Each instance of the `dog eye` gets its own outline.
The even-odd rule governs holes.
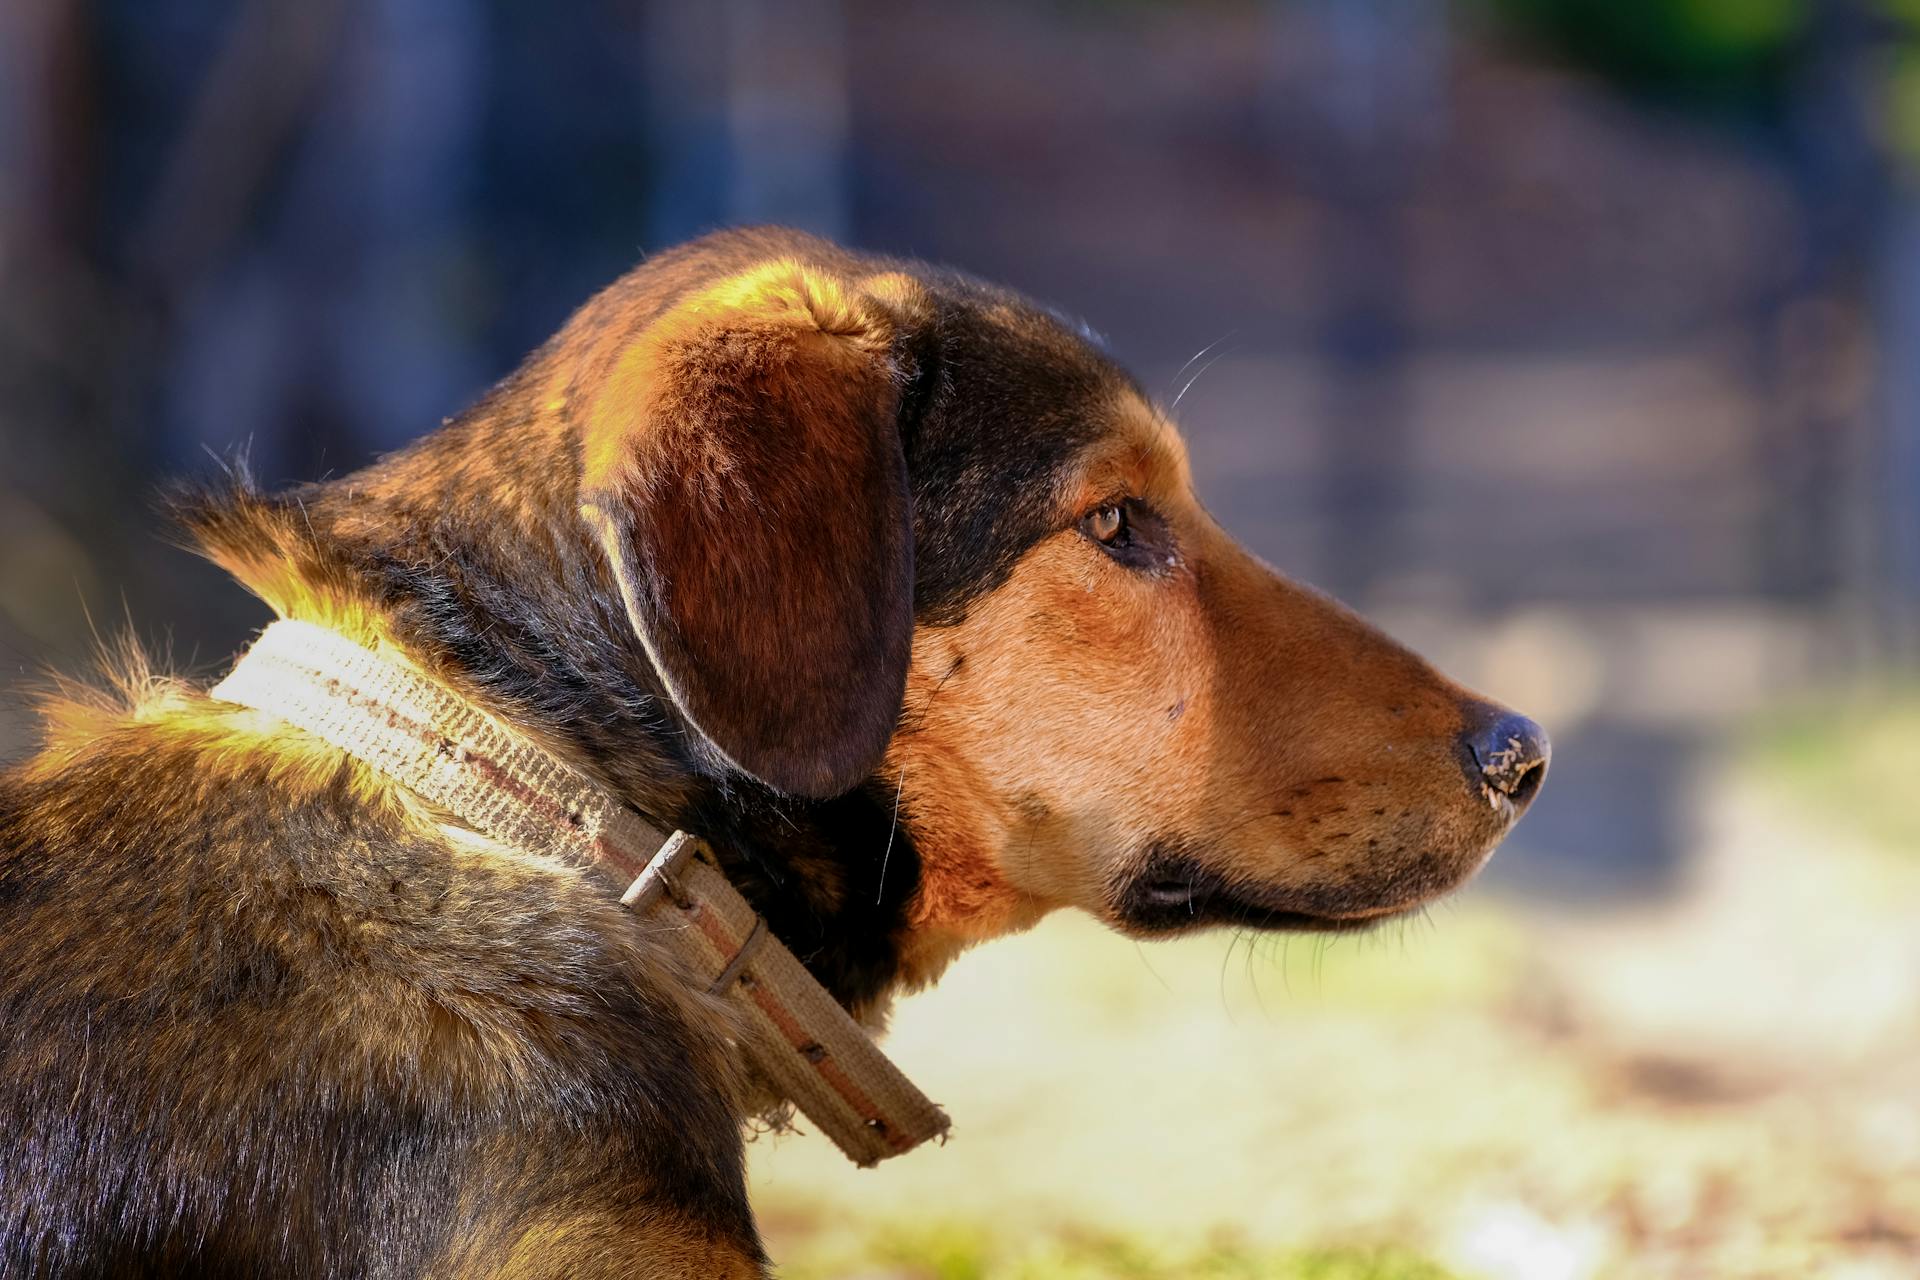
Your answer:
[[[1121,566],[1157,578],[1173,571],[1179,564],[1178,549],[1169,524],[1149,503],[1137,498],[1126,498],[1100,505],[1083,516],[1078,523],[1079,531]]]
[[[1129,526],[1125,510],[1120,504],[1107,504],[1096,509],[1083,518],[1081,527],[1088,537],[1110,548],[1116,548],[1126,545]]]

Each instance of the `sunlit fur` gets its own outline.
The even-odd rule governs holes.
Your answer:
[[[1234,543],[1194,500],[1184,449],[1169,423],[1131,393],[1112,404],[1113,430],[1061,477],[1058,530],[1032,547],[1004,586],[976,604],[964,622],[917,636],[905,718],[882,775],[901,778],[902,809],[923,853],[925,883],[912,911],[921,935],[909,953],[915,979],[930,980],[963,945],[1027,925],[1054,907],[1078,907],[1113,922],[1113,890],[1154,846],[1171,844],[1262,900],[1333,921],[1356,921],[1409,909],[1469,876],[1507,827],[1464,776],[1455,742],[1470,695],[1325,597],[1280,578]],[[1117,565],[1076,528],[1076,517],[1118,493],[1146,498],[1167,518],[1173,540],[1164,572],[1151,576]]]
[[[282,615],[391,649],[595,777],[652,821],[708,836],[728,875],[831,993],[873,1025],[896,992],[930,982],[964,948],[1072,906],[1139,934],[1209,924],[1340,929],[1404,912],[1471,875],[1515,815],[1468,770],[1459,736],[1480,703],[1339,606],[1254,561],[1204,513],[1172,423],[1079,329],[1006,290],[922,264],[857,255],[796,232],[728,232],[656,256],[590,301],[517,371],[439,431],[354,475],[267,495],[239,469],[175,501],[191,540]],[[754,1276],[766,1274],[746,1198],[740,1128],[755,1104],[722,1003],[692,989],[640,921],[582,879],[479,836],[315,739],[152,671],[131,654],[102,692],[70,689],[47,702],[44,748],[0,780],[0,1274]],[[1114,502],[1134,511],[1142,542],[1102,548],[1081,519]]]

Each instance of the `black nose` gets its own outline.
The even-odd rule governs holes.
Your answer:
[[[1509,798],[1517,811],[1527,807],[1546,776],[1552,748],[1547,733],[1532,720],[1500,708],[1482,707],[1478,716],[1471,718],[1463,740],[1479,776],[1476,780]]]

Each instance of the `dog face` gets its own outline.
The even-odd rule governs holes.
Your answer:
[[[1195,501],[1178,435],[1153,406],[1126,390],[1105,409],[1106,430],[1058,473],[1053,524],[957,625],[922,628],[916,637],[904,728],[887,755],[918,836],[934,849],[919,910],[948,931],[1004,928],[1047,906],[1076,905],[1131,933],[1156,934],[1209,924],[1326,929],[1357,927],[1413,908],[1470,876],[1530,801],[1546,764],[1541,731],[1473,697],[1333,601],[1275,574],[1237,545]],[[1495,777],[1482,767],[1503,746],[1514,773]]]
[[[1536,725],[1465,692],[1336,603],[1273,572],[1237,545],[1200,506],[1175,426],[1089,340],[1014,295],[914,265],[860,258],[806,238],[743,234],[656,263],[652,294],[589,306],[559,342],[574,356],[548,374],[554,399],[581,428],[583,514],[614,573],[630,619],[707,768],[742,771],[790,794],[828,796],[865,782],[893,800],[922,860],[907,967],[927,977],[958,947],[1072,905],[1137,935],[1222,923],[1313,929],[1353,928],[1409,910],[1470,876],[1531,800],[1546,769],[1547,741]]]

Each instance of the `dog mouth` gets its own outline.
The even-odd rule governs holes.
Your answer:
[[[1187,856],[1153,853],[1145,866],[1122,880],[1110,897],[1115,922],[1125,930],[1146,934],[1164,934],[1214,926],[1235,926],[1270,931],[1336,933],[1365,931],[1416,908],[1425,897],[1386,906],[1329,900],[1341,896],[1322,890],[1236,883]]]

